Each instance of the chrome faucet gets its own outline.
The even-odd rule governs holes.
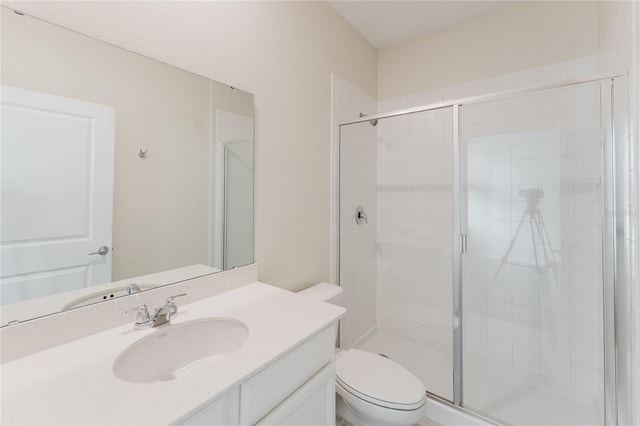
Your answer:
[[[168,297],[164,305],[156,310],[154,314],[150,319],[151,327],[155,327],[166,323],[170,321],[173,316],[177,315],[177,305],[173,302],[176,297],[186,296],[186,293]]]
[[[186,296],[186,293],[184,293],[168,297],[164,305],[156,309],[153,315],[150,315],[146,304],[139,305],[137,308],[137,316],[134,328],[137,329],[143,329],[158,326],[170,322],[171,318],[177,315],[177,306],[173,300],[178,297]],[[130,314],[133,310],[124,311],[125,314]]]
[[[134,283],[130,283],[132,284],[127,285],[126,289],[128,295],[135,293],[137,293],[141,291],[140,287],[136,284]]]

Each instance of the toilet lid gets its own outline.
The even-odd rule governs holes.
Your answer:
[[[423,404],[426,397],[424,384],[408,370],[391,360],[373,353],[352,349],[345,352],[335,360],[336,376],[336,381],[348,392],[359,398],[377,405],[395,409],[410,410],[418,408]]]

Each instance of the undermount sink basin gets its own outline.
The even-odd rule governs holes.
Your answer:
[[[160,381],[174,380],[194,371],[212,362],[229,357],[243,345],[249,334],[248,328],[240,321],[224,318],[206,318],[163,326],[148,336],[131,345],[120,354],[113,366],[113,373],[122,380],[135,383],[150,383]]]

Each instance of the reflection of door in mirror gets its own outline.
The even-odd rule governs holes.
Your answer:
[[[216,114],[217,128],[217,158],[219,163],[215,168],[218,172],[216,193],[220,198],[215,205],[220,207],[216,212],[216,233],[223,237],[216,239],[216,254],[215,265],[223,270],[251,263],[253,252],[253,118],[219,109]]]
[[[114,109],[106,106],[9,86],[2,86],[1,183],[1,276],[0,280],[1,300],[3,305],[78,289],[111,280],[111,257],[114,145]]]

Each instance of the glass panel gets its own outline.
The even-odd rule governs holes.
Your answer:
[[[343,347],[356,347],[376,353],[382,353],[407,368],[423,381],[428,391],[449,400],[453,399],[452,310],[453,229],[452,216],[452,109],[443,109],[381,119],[374,126],[368,122],[341,127],[340,174],[340,281],[345,293],[345,305],[349,311],[341,326],[341,342]],[[366,210],[368,224],[357,225],[354,210],[359,205]]]
[[[514,424],[603,424],[603,316],[601,184],[602,180],[600,83],[591,83],[465,106],[461,116],[465,213],[468,252],[463,257],[463,357],[464,405],[501,421]]]

